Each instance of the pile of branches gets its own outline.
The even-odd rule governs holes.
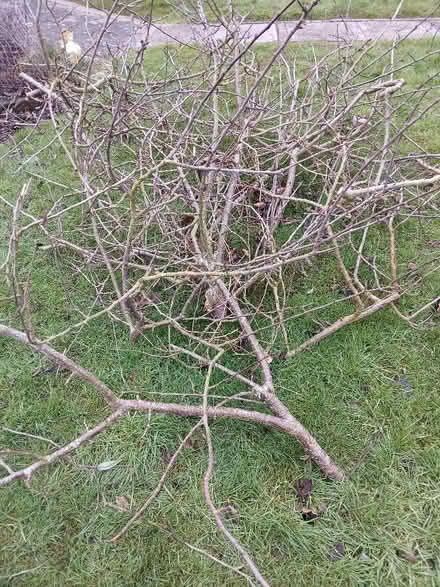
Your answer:
[[[34,83],[30,83],[25,78],[20,78],[20,81],[14,94],[0,96],[0,143],[5,143],[17,131],[23,128],[38,126],[42,120],[51,120],[50,107],[50,101],[46,92],[40,89],[36,89]],[[33,74],[30,79],[33,81],[39,79],[38,83],[45,82],[44,78],[38,70],[38,75]],[[54,104],[53,108],[55,112],[59,112],[62,107],[58,104]]]
[[[26,68],[32,68],[34,75],[36,68],[31,65],[30,61],[32,57],[34,45],[30,37],[30,23],[26,21],[23,3],[12,2],[0,8],[0,142],[5,142],[12,133],[23,125],[34,124],[38,120],[41,109],[41,102],[36,95],[31,93],[35,88],[29,87],[29,85],[19,74]]]
[[[373,44],[356,47],[342,44],[302,69],[287,46],[294,33],[263,59],[255,49],[255,39],[243,40],[236,17],[230,19],[227,38],[220,40],[206,36],[190,58],[170,49],[164,55],[164,66],[155,74],[147,71],[146,43],[134,57],[126,56],[106,87],[92,94],[70,95],[71,112],[70,141],[58,136],[80,184],[74,204],[66,187],[41,219],[25,209],[29,185],[25,186],[13,207],[8,258],[3,266],[24,327],[19,331],[9,324],[0,325],[0,334],[17,339],[82,378],[107,401],[110,413],[101,423],[47,457],[0,479],[0,486],[20,478],[28,481],[34,472],[71,452],[130,411],[170,413],[200,418],[196,428],[205,427],[209,463],[203,485],[205,497],[219,527],[241,553],[260,584],[267,585],[247,553],[228,531],[210,493],[214,462],[210,419],[225,417],[276,427],[297,439],[325,476],[342,481],[344,473],[278,397],[272,371],[275,361],[288,360],[345,327],[388,308],[413,327],[426,326],[427,312],[440,298],[423,300],[416,308],[401,303],[414,287],[414,272],[399,264],[399,233],[404,223],[438,218],[438,186],[440,172],[422,152],[405,157],[398,150],[415,125],[439,100],[429,100],[429,91],[406,91],[404,69],[390,65],[387,72],[367,79],[364,66]],[[162,350],[164,357],[205,368],[205,384],[197,401],[169,403],[122,399],[96,376],[55,348],[58,340],[64,341],[103,316],[126,328],[133,342],[149,344],[150,333],[167,331]],[[96,302],[87,312],[72,305],[66,311],[80,318],[66,329],[42,338],[33,324],[29,284],[24,287],[20,276],[21,240],[30,233],[41,242],[39,255],[53,251],[87,278],[96,290]],[[331,303],[290,308],[291,275],[308,276],[332,259],[340,275],[340,294]],[[296,346],[288,335],[289,324],[304,316],[315,316],[322,327]],[[242,392],[219,401],[210,395],[214,371],[242,384]],[[114,539],[119,538],[159,492],[167,474],[187,439],[183,441],[150,500]],[[227,359],[237,353],[249,362],[245,372],[233,368]],[[325,318],[329,306],[341,308],[338,319],[328,323]],[[436,263],[416,269],[419,277],[439,269]],[[377,255],[376,233],[379,229],[385,249]],[[314,7],[304,8],[298,29]],[[260,410],[249,409],[249,398],[260,403]]]
[[[26,3],[19,0],[11,1],[0,7],[0,142],[6,142],[13,133],[23,127],[35,126],[42,120],[50,120],[50,105],[56,111],[60,111],[60,105],[54,101],[50,102],[46,88],[51,77],[50,66],[46,46],[42,47],[35,25],[32,21],[31,14],[26,12]]]
[[[9,2],[5,5],[0,7],[0,97],[12,95],[20,89],[21,83],[19,76],[19,63],[29,56],[32,50],[32,44],[30,36],[30,24],[26,20],[23,3]]]

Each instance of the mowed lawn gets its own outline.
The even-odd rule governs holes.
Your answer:
[[[399,4],[397,0],[324,0],[314,9],[312,18],[316,19],[349,18],[389,18],[393,16]],[[134,7],[133,2],[126,0],[126,4],[130,4],[132,10],[143,16],[152,15],[154,20],[173,23],[185,21],[184,4],[192,10],[199,4],[193,1],[183,3],[163,0],[139,0]],[[269,20],[288,4],[287,0],[234,0],[233,5],[237,12],[250,21],[256,21]],[[398,15],[403,18],[414,17],[433,16],[440,17],[440,10],[437,2],[429,0],[404,0]],[[227,11],[228,4],[227,0],[210,0],[203,3],[207,15],[210,20],[218,20],[218,12]],[[93,6],[99,8],[110,8],[113,4],[113,0],[74,0],[80,4]],[[295,3],[283,13],[282,19],[296,19],[300,13],[299,5]]]
[[[246,546],[272,587],[391,586],[440,586],[440,337],[438,328],[414,331],[388,310],[339,332],[311,350],[274,367],[274,379],[281,398],[351,476],[342,484],[327,482],[305,458],[300,446],[283,434],[241,422],[218,420],[212,427],[216,454],[215,497],[218,506],[233,506],[236,513],[228,523],[235,536]],[[216,563],[193,546],[245,571],[240,560],[218,532],[201,496],[200,482],[207,465],[205,440],[199,436],[185,451],[170,474],[163,491],[141,519],[116,546],[108,542],[153,490],[170,456],[195,422],[173,416],[131,414],[66,460],[38,472],[28,489],[20,483],[0,489],[0,585],[39,587],[240,586],[248,584],[233,571]],[[48,453],[100,421],[104,412],[103,401],[81,380],[54,373],[35,374],[48,364],[19,344],[0,338],[0,456],[18,469],[37,455]],[[157,356],[153,343],[129,344],[125,329],[102,318],[58,347],[94,372],[120,395],[160,400],[203,383],[199,372]],[[0,192],[12,202],[26,180],[32,177],[31,212],[42,215],[49,202],[57,201],[57,184],[77,188],[72,170],[49,125],[37,131],[18,133],[9,144],[0,146]],[[32,276],[31,299],[39,332],[60,331],[70,323],[66,302],[73,298],[77,307],[88,308],[97,298],[86,277],[71,270],[72,257],[38,252],[31,237],[23,244],[26,269]],[[394,53],[395,64],[412,63],[398,74],[407,80],[406,92],[418,88],[428,77],[432,86],[438,85],[440,58],[435,53],[422,62],[416,59],[433,48],[430,41],[404,42]],[[398,235],[400,265],[436,257],[440,240],[438,220],[423,225],[416,221],[406,224]],[[317,306],[335,280],[334,264],[323,264],[289,290],[289,306],[302,306],[313,288]],[[430,153],[440,152],[438,112],[428,114],[409,135]],[[304,477],[313,480],[311,506],[322,513],[318,520],[308,523],[296,509],[295,484]],[[0,283],[0,321],[18,322],[4,283]],[[291,341],[301,339],[314,324],[306,317],[289,325]],[[297,68],[307,67],[315,53],[309,45],[294,48]],[[7,209],[0,205],[0,263],[6,254]],[[148,53],[150,71],[162,64],[166,56],[159,47]],[[381,74],[388,58],[378,60],[363,73],[365,79]],[[430,295],[440,291],[440,277],[433,273],[424,285]],[[116,461],[111,470],[96,471],[96,464]],[[380,49],[373,49],[368,57],[373,62]],[[262,60],[272,48],[260,47]],[[39,180],[40,176],[51,178],[52,184]],[[377,234],[379,256],[382,233]],[[37,435],[39,440],[15,432]],[[401,145],[414,151],[414,144]]]

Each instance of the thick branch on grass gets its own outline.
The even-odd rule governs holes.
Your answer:
[[[106,401],[112,406],[116,406],[119,400],[115,394],[100,380],[93,374],[50,346],[35,339],[30,340],[26,334],[11,327],[0,324],[0,336],[4,336],[12,338],[31,347],[35,351],[39,352],[55,362],[58,366],[62,366],[70,370],[74,375],[78,375],[90,384],[103,395]]]
[[[263,374],[264,385],[262,385],[260,394],[263,398],[266,404],[278,418],[286,423],[286,430],[300,442],[309,456],[329,478],[340,480],[344,479],[344,473],[332,460],[308,431],[289,411],[287,407],[278,399],[274,392],[272,375],[270,367],[270,363],[271,359],[264,350],[257,338],[255,333],[237,301],[231,294],[223,282],[219,279],[217,282],[240,324],[242,330],[247,339],[254,349],[255,355]]]
[[[119,400],[116,395],[95,376],[46,344],[30,343],[25,334],[9,327],[0,326],[0,335],[11,337],[27,345],[54,360],[85,380],[103,394],[106,399],[117,409],[119,414],[129,410],[164,413],[170,413],[181,416],[190,417],[201,417],[205,412],[208,418],[216,418],[227,417],[265,425],[282,430],[295,437],[304,447],[306,451],[326,475],[337,480],[343,479],[343,473],[336,467],[310,434],[288,411],[272,392],[264,391],[264,396],[267,403],[277,415],[272,415],[237,408],[215,407],[204,407],[179,404],[175,404],[137,400]],[[117,418],[113,418],[94,433],[95,434]],[[64,456],[64,452],[55,451],[54,455]],[[58,457],[50,457],[48,464]],[[84,441],[89,438],[86,434]],[[75,445],[71,442],[72,450]]]
[[[84,444],[92,439],[106,428],[119,419],[124,412],[124,408],[119,408],[103,421],[93,428],[88,430],[77,438],[61,448],[35,462],[23,469],[12,472],[8,475],[0,478],[0,486],[4,486],[19,479],[23,479],[28,483],[34,473],[38,471],[42,467],[51,465],[61,458],[66,456],[80,447]]]

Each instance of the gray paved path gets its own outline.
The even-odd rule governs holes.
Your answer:
[[[422,22],[413,19],[385,20],[336,20],[326,21],[312,20],[307,22],[303,28],[295,33],[292,42],[317,41],[359,41],[378,38],[386,40],[410,36],[412,38],[433,37],[440,33],[440,19],[433,19]],[[67,0],[53,0],[51,11],[44,9],[42,16],[43,30],[50,42],[59,39],[60,30],[67,28],[73,31],[76,39],[85,49],[97,38],[106,20],[106,14],[98,10],[77,5]],[[225,37],[225,29],[215,24],[209,26],[209,31],[205,31],[199,26],[169,24],[165,25],[153,24],[149,31],[149,45],[180,42],[190,44],[197,42],[203,36],[209,35],[220,39]],[[142,21],[125,16],[119,16],[111,25],[103,38],[104,43],[114,50],[130,47],[139,47],[141,42],[146,38],[148,27]],[[297,23],[293,21],[285,21],[274,24],[258,38],[258,43],[282,42]],[[263,30],[267,25],[263,23],[245,23],[241,28],[242,35],[250,39]],[[31,14],[36,12],[37,0],[25,0]],[[14,0],[0,0],[6,3]]]

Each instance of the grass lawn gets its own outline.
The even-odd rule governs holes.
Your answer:
[[[212,425],[216,454],[215,496],[217,504],[231,504],[240,515],[229,522],[235,536],[247,547],[272,586],[439,586],[440,580],[440,403],[438,388],[440,373],[439,329],[412,330],[388,310],[366,321],[346,328],[309,351],[274,367],[274,378],[281,398],[351,476],[342,484],[328,482],[303,458],[303,451],[292,439],[280,433],[240,422],[218,421]],[[203,438],[187,447],[169,477],[164,490],[144,516],[116,546],[108,542],[155,486],[173,450],[195,422],[171,416],[130,414],[67,460],[43,470],[33,478],[30,490],[19,484],[0,489],[0,585],[35,587],[240,586],[246,582],[187,545],[203,549],[232,565],[242,563],[220,537],[201,497],[200,481],[207,464]],[[40,436],[61,445],[101,420],[104,403],[82,381],[59,374],[33,375],[42,365],[39,357],[9,340],[0,337],[0,458],[6,449],[17,451],[8,461],[17,468],[30,461],[23,451],[44,455],[53,449],[49,442],[15,434],[4,428]],[[87,330],[58,344],[84,366],[93,370],[120,395],[157,399],[201,384],[202,375],[154,355],[154,343],[129,344],[125,330],[103,319],[94,321]],[[58,143],[42,150],[54,137],[48,126],[27,134],[19,133],[10,144],[0,147],[0,193],[12,201],[30,175],[34,174],[31,207],[42,214],[48,201],[56,201],[58,185],[34,179],[38,174],[75,189],[74,177]],[[37,252],[31,238],[25,245],[26,262],[34,283],[31,295],[39,332],[62,330],[71,318],[64,308],[73,298],[78,307],[88,307],[97,294],[82,275],[62,268],[67,259]],[[407,224],[399,235],[401,263],[433,257],[440,235],[438,224]],[[326,511],[318,521],[306,523],[295,509],[295,482],[304,476],[313,480],[312,506]],[[313,284],[317,301],[335,275],[332,264],[324,265],[290,293],[291,306],[300,305]],[[440,152],[438,117],[432,112],[410,136],[430,152]],[[440,58],[435,54],[422,63],[415,63],[402,74],[411,90],[440,70]],[[430,49],[429,41],[402,43],[395,60],[407,63]],[[0,321],[14,320],[13,307],[0,283]],[[7,218],[5,208],[0,206],[0,262],[4,258]],[[311,325],[306,317],[290,327],[291,340],[300,339]],[[310,47],[294,48],[298,63],[310,63]],[[99,472],[92,467],[109,460],[121,461],[109,471]],[[440,278],[434,274],[425,285],[431,293],[440,290]],[[149,51],[149,67],[163,59],[160,48]],[[384,63],[377,62],[367,75],[380,74]],[[344,555],[335,556],[335,545],[344,544]],[[413,242],[426,243],[416,251]]]
[[[322,0],[321,4],[313,11],[313,19],[350,18],[390,18],[394,13],[399,3],[397,0]],[[251,21],[269,20],[287,4],[287,0],[234,0],[234,5],[237,11]],[[140,15],[147,16],[152,13],[154,19],[164,22],[180,22],[184,20],[183,13],[173,6],[179,6],[179,2],[169,2],[165,0],[139,0],[135,9]],[[434,11],[436,3],[429,0],[405,0],[399,13],[399,17],[420,17],[430,14],[439,17],[440,13],[439,7]],[[224,10],[228,5],[227,0],[218,0],[214,2],[208,1],[204,3],[207,16],[212,20],[216,20],[216,10],[213,6],[218,6]],[[100,8],[108,8],[112,6],[114,0],[74,0],[81,4],[87,4]],[[284,19],[296,19],[300,13],[297,5],[294,5],[283,14]],[[188,7],[198,3],[187,2]]]

